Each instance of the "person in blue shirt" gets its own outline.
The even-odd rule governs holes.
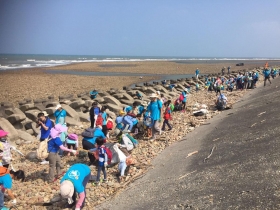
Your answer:
[[[84,137],[82,141],[83,149],[88,150],[95,148],[96,139],[99,137],[103,138],[106,142],[106,138],[102,130],[102,125],[96,125],[96,129],[95,127],[93,134],[93,137]],[[90,153],[88,153],[89,161],[90,159],[89,165],[94,165],[95,159],[94,155],[93,155]]]
[[[182,94],[184,98],[182,102],[183,106],[182,109],[183,107],[182,112],[185,112],[186,106],[187,96],[188,90],[186,87],[183,92],[180,94]]]
[[[132,110],[132,106],[127,106],[124,108],[124,112],[127,113],[131,110]]]
[[[99,113],[101,112],[100,107],[99,109],[98,104],[97,102],[93,102],[92,105],[91,109],[90,110],[90,114],[91,128],[94,128],[95,126],[95,122]]]
[[[119,114],[116,118],[115,122],[116,124],[116,128],[120,130],[123,130],[124,128],[123,122],[123,118],[125,114],[125,113],[122,109],[121,111],[120,109]]]
[[[43,146],[45,142],[42,142],[48,139],[50,135],[50,131],[53,125],[52,121],[49,118],[47,113],[46,112],[42,112],[37,115],[38,118],[36,127],[40,127],[40,141],[39,145],[38,150],[41,150],[39,149],[45,146]],[[41,162],[41,164],[48,164],[49,162],[44,159],[42,159]]]
[[[197,80],[200,73],[199,69],[197,68],[195,72],[196,78]]]
[[[103,146],[104,142],[104,139],[103,139],[99,137],[99,138],[96,139],[97,148],[89,150],[91,151],[89,152],[93,152],[98,151],[98,157],[99,155],[98,164],[98,168],[96,182],[95,184],[98,186],[100,185],[100,174],[102,170],[104,177],[103,182],[107,183],[108,182],[107,178],[106,167],[108,164],[108,158],[105,147]]]
[[[150,114],[150,116],[152,120],[152,139],[150,140],[155,140],[156,138],[156,132],[160,132],[158,133],[161,134],[160,122],[162,113],[161,112],[162,107],[162,103],[160,99],[159,99],[157,94],[153,93],[150,97],[151,101],[148,106],[147,109],[147,110]]]
[[[91,99],[95,99],[97,97],[98,93],[98,91],[96,90],[92,90],[91,92],[90,90],[90,94],[89,92]]]
[[[56,107],[56,110],[54,114],[55,118],[55,124],[63,124],[65,123],[65,119],[67,114],[65,110],[64,110],[60,104],[59,103]]]
[[[230,74],[230,72],[231,66],[230,66],[226,69],[228,69],[228,74]]]
[[[101,113],[103,120],[102,128],[102,132],[103,132],[106,137],[107,135],[108,130],[107,127],[107,117],[108,119],[106,111],[107,107],[105,106],[104,105],[101,109]]]
[[[138,91],[137,90],[134,98],[136,98],[142,100],[143,98],[142,94],[138,93],[140,92]]]
[[[72,150],[65,147],[62,142],[60,138],[61,133],[67,131],[67,127],[65,127],[60,124],[56,124],[51,130],[50,135],[51,139],[48,142],[48,150],[49,156],[48,154],[49,166],[49,171],[48,182],[51,183],[55,181],[55,169],[58,177],[61,175],[61,159],[58,153],[60,149],[64,151],[72,152],[75,156],[76,152],[76,150]]]
[[[12,200],[12,204],[15,205],[17,204],[17,201],[11,189],[12,189],[12,179],[16,180],[20,180],[23,182],[25,178],[25,174],[24,171],[20,170],[16,171],[11,170],[10,172],[7,168],[1,166],[2,176],[0,176],[0,184],[1,188],[0,193],[0,209],[2,210],[6,210],[10,209],[6,207],[4,205],[4,193],[6,190],[8,195]]]
[[[270,76],[271,72],[270,69],[266,68],[263,70],[264,78],[265,76],[264,82],[264,86],[266,86],[266,81],[268,80],[270,83],[271,85]]]
[[[60,193],[62,197],[68,199],[68,204],[67,208],[72,208],[75,206],[75,210],[79,210],[83,208],[85,204],[86,194],[86,186],[89,181],[91,176],[91,172],[90,168],[86,165],[81,163],[76,163],[70,167],[62,178],[60,182]],[[79,197],[79,199],[77,203],[76,201],[77,197],[76,193],[78,193]]]

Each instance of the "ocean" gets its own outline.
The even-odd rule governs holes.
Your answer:
[[[70,64],[74,63],[93,62],[130,62],[153,61],[171,61],[183,63],[202,63],[223,62],[232,61],[236,62],[241,61],[254,61],[261,60],[259,61],[272,60],[280,60],[280,58],[227,58],[219,57],[215,58],[207,57],[168,57],[146,56],[106,56],[84,55],[45,55],[23,54],[0,54],[0,70],[19,69],[25,68],[44,67],[50,67],[54,66]]]

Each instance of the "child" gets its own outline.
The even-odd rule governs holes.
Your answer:
[[[96,140],[96,147],[98,148],[91,149],[90,152],[93,152],[98,151],[98,157],[99,155],[98,163],[98,167],[97,176],[95,184],[98,186],[100,185],[100,174],[102,169],[102,171],[104,175],[103,183],[108,183],[106,171],[106,166],[108,165],[107,160],[108,158],[104,144],[104,139],[102,137],[98,137]]]
[[[69,134],[66,138],[66,142],[68,149],[70,149],[77,150],[78,146],[78,137],[77,135],[72,133],[73,134]],[[67,155],[70,156],[70,152],[69,151]]]
[[[8,143],[7,138],[8,132],[3,131],[5,130],[0,130],[0,141],[2,148],[2,153],[1,151],[0,156],[2,160],[2,164],[5,168],[9,168],[10,163],[12,158],[11,154],[11,150],[12,148],[10,144]]]
[[[164,104],[166,108],[165,109],[164,116],[164,120],[162,128],[162,132],[163,131],[165,130],[165,126],[166,124],[169,128],[170,131],[172,128],[170,124],[169,123],[169,119],[171,119],[171,110],[169,106],[170,106],[171,100],[169,100]]]
[[[101,113],[103,120],[102,128],[102,132],[103,132],[106,137],[107,135],[107,131],[108,133],[107,126],[107,115],[106,111],[107,107],[105,106],[104,105],[101,109]]]
[[[199,85],[200,84],[196,83],[196,92],[199,91]]]

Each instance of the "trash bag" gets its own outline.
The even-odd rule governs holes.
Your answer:
[[[110,149],[112,153],[112,158],[110,166],[109,164],[108,167],[112,167],[119,163],[120,160],[119,159],[118,153],[116,152],[113,146],[114,146],[114,143],[105,143],[104,145]]]

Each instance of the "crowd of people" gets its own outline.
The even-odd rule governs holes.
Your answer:
[[[112,153],[117,154],[118,160],[119,178],[120,183],[124,180],[125,171],[136,162],[130,152],[138,145],[137,137],[141,136],[151,141],[155,141],[160,134],[164,132],[167,126],[169,132],[173,128],[169,121],[172,119],[172,112],[178,111],[185,112],[188,96],[191,90],[189,86],[183,90],[175,101],[168,100],[158,91],[149,96],[150,101],[143,100],[143,95],[136,91],[134,98],[141,100],[141,103],[137,102],[120,110],[114,122],[111,117],[106,111],[107,109],[106,105],[100,106],[95,100],[89,112],[90,126],[81,134],[82,138],[82,149],[88,153],[89,164],[76,163],[69,168],[67,172],[61,170],[61,158],[66,155],[76,155],[79,148],[78,134],[72,133],[68,133],[68,129],[66,125],[66,119],[67,113],[59,103],[54,114],[55,119],[53,123],[46,112],[42,112],[38,114],[37,127],[40,127],[39,144],[37,155],[42,164],[49,164],[49,171],[46,181],[50,184],[61,178],[60,192],[62,197],[68,199],[68,207],[78,210],[84,207],[86,195],[86,186],[90,179],[92,172],[90,166],[92,165],[97,167],[97,177],[94,181],[95,186],[99,186],[103,183],[108,183],[106,167],[112,164]],[[227,105],[227,97],[222,91],[244,90],[255,88],[260,76],[257,71],[243,73],[239,72],[236,76],[231,76],[205,77],[205,88],[209,91],[215,91],[217,96],[216,106],[220,111]],[[23,171],[8,170],[11,160],[11,154],[10,150],[14,148],[8,143],[7,138],[8,133],[0,129],[0,154],[2,167],[0,165],[0,184],[4,190],[5,188],[12,199],[13,204],[16,204],[16,199],[11,190],[12,184],[12,179],[16,179],[24,181],[25,175]],[[267,79],[271,84],[270,77],[274,78],[280,72],[276,70],[265,68],[263,72],[265,86]],[[115,135],[114,140],[113,147],[109,148],[106,145],[110,137],[109,133]],[[0,193],[0,209],[5,209],[4,204],[4,195],[3,190]],[[198,81],[200,72],[197,68],[195,74]],[[196,91],[200,90],[199,86],[196,86]],[[230,66],[227,71],[230,73]],[[77,192],[79,198],[77,201]],[[110,131],[114,130],[114,134]],[[101,171],[103,175],[101,179]],[[176,86],[175,84],[171,90]]]

